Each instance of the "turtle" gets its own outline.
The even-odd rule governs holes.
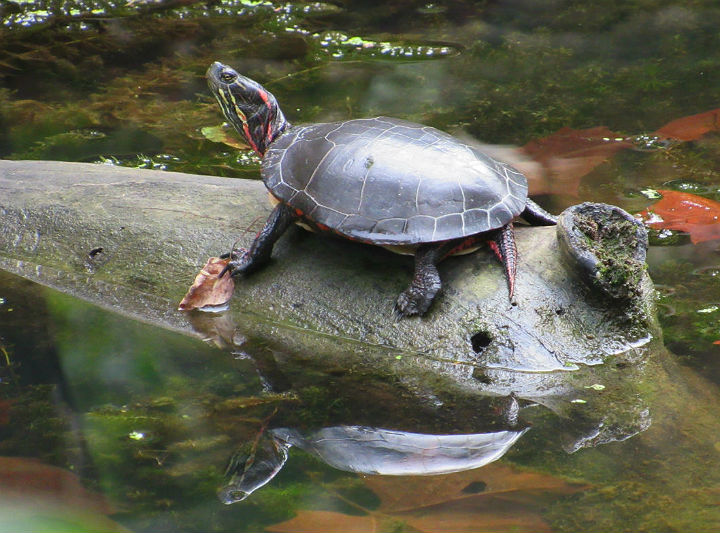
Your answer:
[[[414,276],[409,286],[397,298],[394,309],[398,318],[425,314],[442,286],[437,265],[446,256],[473,251],[487,242],[504,265],[510,300],[513,300],[517,259],[513,222],[519,215],[533,225],[555,225],[557,218],[528,198],[527,178],[516,169],[436,128],[390,117],[361,118],[336,122],[290,125],[273,95],[260,84],[219,62],[214,62],[207,71],[208,85],[228,121],[262,159],[261,175],[275,206],[248,250],[238,250],[224,256],[230,260],[220,275],[245,276],[268,263],[275,242],[295,221],[316,231],[330,232],[346,238],[414,255]]]

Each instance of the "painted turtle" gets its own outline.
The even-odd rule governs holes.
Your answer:
[[[290,126],[273,96],[258,83],[215,61],[206,72],[209,86],[228,120],[263,159],[262,178],[277,204],[249,250],[240,254],[233,252],[226,270],[234,276],[253,272],[269,260],[274,243],[293,222],[301,222],[317,230],[333,232],[347,238],[371,244],[411,250],[415,257],[415,272],[411,285],[398,297],[395,309],[398,316],[423,315],[442,286],[436,264],[446,256],[475,249],[481,243],[487,241],[504,264],[511,298],[513,294],[517,259],[512,220],[521,215],[529,224],[554,225],[556,218],[527,198],[527,180],[520,172],[437,129],[397,119],[382,117],[298,126]]]

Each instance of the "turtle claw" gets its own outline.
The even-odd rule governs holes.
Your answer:
[[[247,270],[251,263],[248,258],[248,251],[243,248],[233,250],[232,252],[223,254],[219,257],[222,259],[231,259],[218,275],[218,278],[222,278],[228,271],[232,277],[237,277]]]
[[[226,273],[229,272],[231,273],[231,278],[232,276],[232,272],[233,268],[229,262],[220,272],[217,277],[219,278],[223,278]]]
[[[393,318],[395,322],[398,322],[404,318],[408,316],[411,316],[411,313],[406,312],[402,309],[400,307],[398,303],[396,303],[393,309]]]
[[[412,287],[400,294],[394,307],[394,315],[396,320],[415,315],[424,315],[432,301],[432,297],[428,298],[427,295],[415,290],[411,290],[415,287]]]

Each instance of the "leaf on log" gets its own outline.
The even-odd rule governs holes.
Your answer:
[[[232,296],[234,289],[234,282],[232,276],[226,274],[221,278],[218,277],[219,274],[228,263],[230,259],[222,259],[215,257],[211,257],[197,275],[192,285],[179,305],[178,309],[184,311],[192,310],[210,306],[219,306],[228,302]]]
[[[720,203],[697,195],[678,191],[666,190],[658,190],[662,197],[659,201],[650,206],[639,214],[647,226],[657,229],[670,229],[688,233],[693,244],[712,240],[720,239]]]

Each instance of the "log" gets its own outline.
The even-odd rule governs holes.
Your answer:
[[[237,283],[230,310],[222,316],[177,311],[177,304],[208,257],[230,251],[234,243],[247,248],[271,209],[262,182],[89,164],[34,161],[0,161],[0,268],[133,317],[165,327],[231,344],[252,338],[282,346],[285,351],[327,357],[335,364],[351,366],[364,358],[397,372],[395,365],[403,364],[402,373],[446,376],[465,387],[491,394],[519,394],[529,397],[549,396],[565,389],[567,374],[614,359],[636,361],[646,358],[659,336],[652,315],[652,284],[646,274],[635,306],[642,310],[643,321],[631,320],[616,303],[598,296],[582,282],[558,246],[555,227],[516,227],[519,260],[514,303],[510,302],[502,267],[489,249],[444,261],[439,269],[445,286],[426,316],[395,320],[393,303],[412,278],[413,260],[373,246],[314,235],[293,227],[276,245],[270,266]]]

